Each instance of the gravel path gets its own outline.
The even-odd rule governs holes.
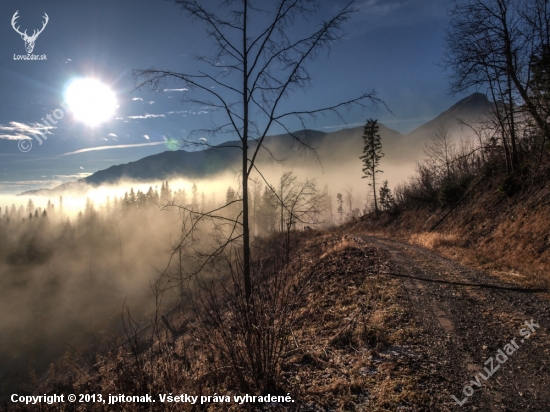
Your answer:
[[[418,372],[426,376],[424,387],[433,399],[429,410],[440,411],[550,411],[550,338],[548,334],[550,323],[550,304],[534,293],[502,282],[478,271],[467,268],[426,249],[394,240],[357,234],[357,239],[389,251],[391,258],[388,276],[402,277],[404,289],[417,322],[423,331],[422,336],[415,337]]]

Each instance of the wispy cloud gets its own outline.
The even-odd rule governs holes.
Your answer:
[[[57,186],[68,181],[72,181],[84,178],[88,176],[92,175],[92,173],[82,172],[68,175],[54,175],[49,179],[45,176],[40,176],[46,178],[42,180],[34,180],[6,181],[0,182],[0,189],[5,189],[14,190],[20,188],[25,189],[32,188],[38,186],[42,188],[52,188]]]
[[[162,117],[166,117],[165,114],[151,114],[147,113],[144,115],[128,116],[129,119],[142,119],[153,118]]]
[[[54,178],[65,180],[71,180],[83,178],[91,175],[93,173],[85,172],[81,172],[79,173],[67,175],[53,175]]]
[[[102,146],[90,148],[82,149],[75,151],[62,154],[59,156],[65,156],[77,154],[84,153],[92,151],[96,151],[114,149],[119,149],[139,147],[150,146],[165,144],[165,142],[150,142],[152,143],[130,144],[122,145],[106,146]]]
[[[324,126],[323,129],[330,129],[343,128],[347,128],[360,126],[366,124],[364,123],[350,123],[348,124],[340,124],[336,125]]]
[[[402,7],[411,1],[393,0],[366,0],[358,5],[357,8],[360,13],[364,14],[380,16],[384,16]]]
[[[164,92],[181,92],[188,91],[188,89],[186,88],[166,88],[168,89],[163,89]]]
[[[5,181],[0,184],[0,187],[10,187],[14,186],[16,187],[20,186],[35,185],[49,183],[51,182],[48,180],[26,180],[24,181],[17,181],[11,182]]]
[[[49,130],[56,128],[53,126],[47,126],[41,123],[32,123],[28,124],[16,122],[9,122],[8,125],[0,125],[0,139],[15,140],[30,139],[32,135],[47,134],[53,134]]]
[[[365,0],[357,5],[358,12],[352,20],[364,22],[368,20],[370,29],[385,26],[397,26],[411,24],[424,24],[428,20],[433,21],[433,19],[444,17],[448,14],[446,9],[453,3],[449,0]]]
[[[418,123],[420,124],[433,120],[434,117],[430,117],[422,116],[423,117],[418,117],[403,119],[390,119],[382,121],[381,122],[381,123],[385,124],[389,124],[410,123]]]

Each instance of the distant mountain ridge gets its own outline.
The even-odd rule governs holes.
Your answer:
[[[462,128],[458,120],[474,123],[485,115],[490,111],[492,104],[483,93],[474,93],[469,96],[462,99],[448,109],[432,120],[420,126],[407,134],[408,138],[413,142],[421,142],[427,135],[431,136],[439,128],[443,127],[451,134],[460,132]]]
[[[184,150],[168,151],[146,157],[136,161],[109,167],[77,181],[66,183],[51,189],[42,189],[24,192],[20,195],[50,195],[62,193],[66,191],[81,191],[90,186],[95,187],[105,184],[113,184],[122,179],[140,181],[165,180],[176,177],[183,177],[192,179],[205,178],[230,170],[240,164],[241,152],[237,146],[240,142],[225,142],[219,145],[198,151],[188,151]],[[474,93],[458,102],[435,118],[405,135],[380,123],[380,133],[386,160],[393,163],[414,162],[421,155],[425,144],[439,127],[443,127],[454,133],[460,129],[457,119],[468,121],[474,121],[484,115],[492,104],[482,93]],[[310,146],[316,148],[320,159],[325,164],[340,162],[345,159],[356,161],[362,150],[362,135],[363,127],[355,127],[328,133],[315,130],[303,130],[294,133],[307,140]],[[307,164],[310,160],[298,160],[296,144],[290,134],[267,136],[263,143],[277,159],[289,161],[296,164]],[[270,155],[263,150],[258,159],[260,163],[269,161]],[[256,147],[255,141],[250,141],[251,149]]]

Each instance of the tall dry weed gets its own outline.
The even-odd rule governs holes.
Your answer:
[[[457,246],[461,247],[464,243],[459,236],[455,233],[424,232],[412,234],[409,238],[409,241],[414,244],[433,250],[435,250],[441,247],[453,247]]]

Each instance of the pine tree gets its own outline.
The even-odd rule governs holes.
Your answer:
[[[32,215],[35,209],[34,203],[33,202],[30,198],[27,204],[27,209],[26,207],[27,213],[28,213]]]
[[[128,204],[132,207],[134,207],[136,203],[136,196],[133,188],[131,188],[128,198]]]
[[[182,189],[180,195],[180,204],[183,205],[187,206],[188,204],[188,202],[187,193],[185,189]]]
[[[110,198],[108,195],[106,198],[105,206],[105,210],[108,218],[112,217],[111,216],[111,212],[112,210]]]
[[[84,215],[87,217],[90,217],[94,212],[94,205],[92,200],[88,198],[86,200],[85,211]]]
[[[341,193],[338,193],[337,196],[337,202],[338,206],[337,211],[340,216],[340,223],[343,223],[343,198]]]
[[[168,181],[164,182],[162,182],[160,197],[164,204],[165,203],[170,202],[172,199],[172,190],[170,189]]]
[[[130,207],[130,202],[128,194],[128,192],[125,192],[123,200],[123,206],[126,210],[127,209]]]
[[[194,183],[192,187],[192,209],[193,211],[197,211],[198,209],[198,189],[195,183]]]
[[[275,232],[277,227],[277,209],[279,201],[272,188],[265,186],[258,212],[258,225],[260,232],[265,234]]]
[[[62,220],[63,217],[63,198],[61,195],[59,198],[59,215]]]
[[[146,197],[147,205],[150,206],[154,206],[156,198],[155,199],[155,194],[152,187],[150,186],[147,192]]]
[[[363,171],[364,175],[362,178],[372,179],[372,182],[368,184],[373,188],[374,201],[376,213],[378,211],[377,197],[376,188],[376,173],[382,173],[383,171],[379,169],[379,161],[384,155],[381,150],[382,148],[381,139],[379,133],[379,127],[377,123],[377,120],[369,119],[364,127],[363,136],[364,143],[363,154],[360,158],[363,162]]]
[[[136,195],[136,200],[138,208],[145,209],[147,206],[147,197],[144,193],[139,190],[138,191]]]
[[[392,193],[388,186],[388,182],[386,179],[383,183],[383,186],[379,189],[379,193],[380,203],[384,211],[385,210],[391,210],[395,203],[395,201]]]

